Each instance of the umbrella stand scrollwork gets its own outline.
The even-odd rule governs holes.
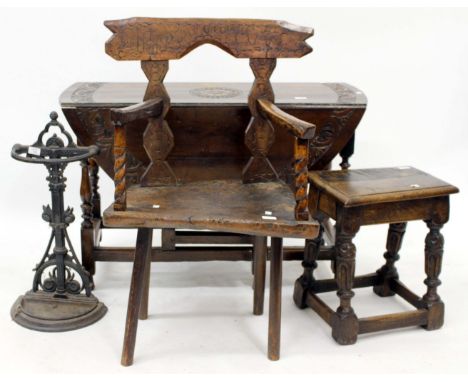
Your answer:
[[[98,146],[79,147],[75,144],[71,136],[57,119],[59,115],[53,111],[50,115],[50,121],[40,133],[36,142],[29,146],[17,144],[13,146],[11,154],[14,159],[28,163],[44,164],[49,174],[47,178],[52,198],[51,205],[43,206],[42,219],[48,222],[52,230],[48,244],[41,260],[34,269],[33,289],[17,299],[11,310],[11,315],[14,321],[21,325],[30,329],[51,332],[72,330],[87,326],[97,321],[106,313],[107,309],[91,292],[94,287],[92,277],[79,262],[67,232],[67,226],[75,220],[72,207],[64,208],[64,194],[66,178],[63,174],[68,163],[85,160],[90,157],[95,156],[98,152]],[[58,129],[58,133],[52,133],[50,128]],[[54,246],[51,252],[53,242]]]

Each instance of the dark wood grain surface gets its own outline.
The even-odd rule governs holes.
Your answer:
[[[254,58],[258,59],[277,58],[298,58],[310,53],[313,49],[304,41],[313,35],[313,29],[295,25],[284,21],[247,19],[180,18],[153,18],[136,17],[127,19],[105,21],[105,25],[113,34],[106,43],[106,53],[117,60],[126,60],[153,61],[179,59],[202,44],[208,43],[216,46],[237,58]]]
[[[320,171],[309,174],[309,179],[315,187],[324,190],[346,206],[355,206],[366,204],[412,200],[442,196],[458,192],[457,188],[437,178],[422,171],[409,166],[399,166],[401,167],[364,169],[349,171]]]
[[[294,195],[286,184],[278,182],[243,184],[240,180],[234,181],[215,181],[191,183],[177,186],[149,187],[132,186],[127,191],[127,206],[126,211],[114,211],[113,205],[106,209],[103,215],[105,227],[129,227],[166,228],[205,229],[256,235],[305,238],[316,236],[318,231],[318,223],[314,221],[296,221],[294,211],[295,202]],[[270,211],[275,219],[264,219],[265,211]]]
[[[365,108],[368,100],[362,91],[346,83],[286,83],[272,83],[276,105],[291,108],[315,108],[358,107]],[[97,107],[101,106],[110,107],[128,106],[142,101],[147,87],[147,83],[123,82],[77,82],[66,89],[61,95],[59,100],[62,107]],[[225,105],[236,106],[246,106],[248,95],[252,85],[251,83],[175,82],[166,82],[165,86],[171,98],[172,107],[199,105],[221,106]]]

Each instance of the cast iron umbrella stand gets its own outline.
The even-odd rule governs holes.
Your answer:
[[[35,267],[32,290],[19,297],[14,304],[11,310],[12,319],[20,325],[30,329],[49,332],[57,332],[77,329],[91,324],[103,317],[107,310],[106,306],[97,299],[91,292],[93,288],[93,282],[91,276],[81,265],[75,253],[67,232],[67,226],[75,220],[73,209],[69,207],[65,210],[63,196],[66,178],[62,175],[68,163],[84,160],[99,153],[97,146],[81,147],[75,145],[71,136],[57,120],[58,116],[56,112],[51,112],[50,121],[40,133],[35,143],[29,146],[17,144],[13,146],[11,154],[14,159],[25,162],[45,165],[49,173],[47,178],[52,198],[51,206],[43,206],[42,219],[49,223],[52,230],[51,235],[45,252],[39,264]],[[55,134],[48,133],[51,127],[58,128],[62,136],[68,141],[66,147],[63,139]],[[46,134],[50,136],[44,145],[43,140]],[[53,241],[55,245],[51,251]]]

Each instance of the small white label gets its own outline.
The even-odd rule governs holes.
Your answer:
[[[294,99],[299,100],[304,100],[308,98],[309,97],[303,96],[295,96]]]
[[[418,184],[413,184],[409,186],[412,188],[420,188],[420,185]]]
[[[396,167],[401,170],[406,170],[412,168],[409,166],[398,166],[400,167]]]
[[[262,218],[264,220],[277,220],[277,217],[273,216],[267,216],[263,215]]]
[[[37,147],[30,146],[29,148],[28,146],[28,154],[33,155],[40,156],[41,154],[41,149]]]
[[[272,212],[270,211],[264,211],[264,214],[270,216],[272,215]]]
[[[161,208],[160,207],[160,205],[158,205],[154,204],[152,207],[152,208],[157,209]]]

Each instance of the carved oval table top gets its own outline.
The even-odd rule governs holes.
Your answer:
[[[166,83],[166,87],[171,99],[171,108],[167,116],[167,121],[174,135],[175,146],[167,158],[180,182],[205,181],[215,179],[241,179],[242,168],[251,156],[244,143],[244,134],[251,116],[246,102],[252,83]],[[276,104],[290,114],[317,125],[317,134],[310,142],[309,169],[323,169],[339,153],[353,135],[366,109],[367,99],[363,92],[353,86],[343,83],[273,83]],[[109,176],[113,177],[113,128],[110,118],[110,108],[128,106],[142,101],[146,83],[120,83],[88,82],[73,84],[59,96],[62,109],[80,144],[85,145],[95,144],[101,149],[96,161]],[[282,179],[289,183],[292,179],[291,163],[293,152],[293,136],[277,128],[274,142],[269,153],[269,158]],[[136,123],[127,133],[129,152],[127,171],[130,184],[138,178],[148,163],[148,159],[143,147],[142,136],[146,127],[145,123]]]
[[[362,91],[346,83],[273,83],[276,104],[303,107],[358,107],[365,108],[368,100]],[[142,101],[146,87],[146,83],[131,83],[79,82],[72,85],[61,94],[60,101],[62,107],[85,107],[110,106],[114,107],[131,105]],[[164,83],[171,98],[171,106],[178,106],[200,104],[221,105],[247,105],[247,99],[252,83],[182,83]]]

